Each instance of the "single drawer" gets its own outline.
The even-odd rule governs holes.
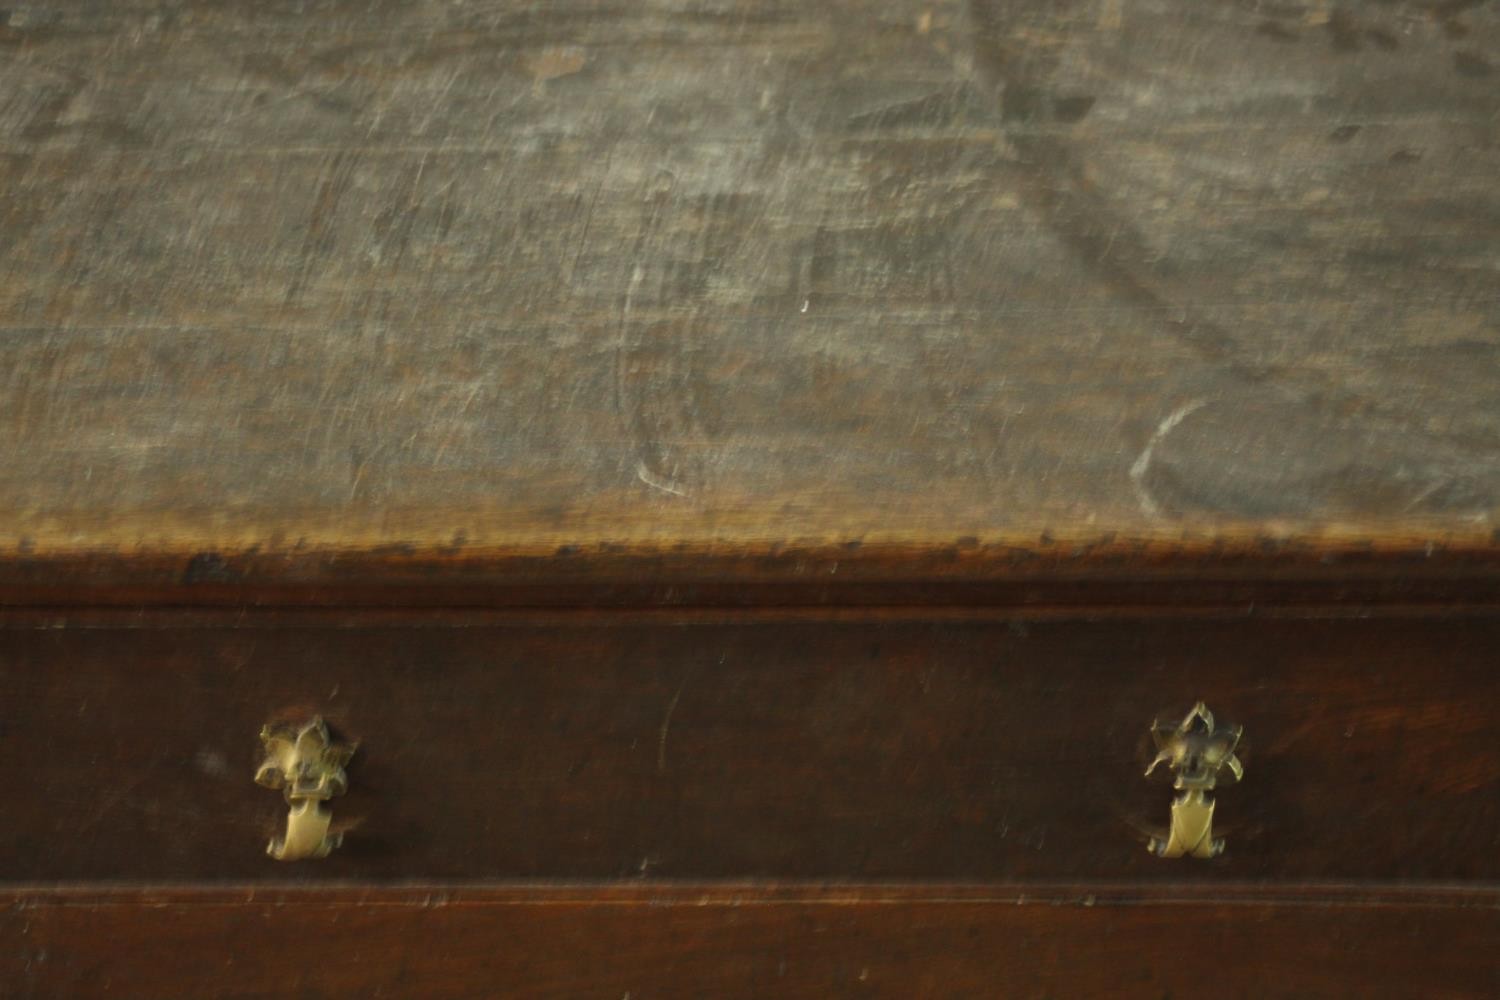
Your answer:
[[[775,879],[856,880],[1476,881],[1500,878],[1500,618],[1492,614],[1339,616],[1043,615],[928,609],[923,611],[322,613],[9,614],[0,633],[0,754],[14,783],[0,828],[0,876],[14,883],[44,880]],[[1214,828],[1228,848],[1212,860],[1156,858],[1146,844],[1168,827],[1172,782],[1143,774],[1152,758],[1151,722],[1179,718],[1198,700],[1242,728],[1243,782],[1219,789]],[[358,748],[347,766],[348,792],[327,802],[344,844],[320,860],[277,862],[265,850],[287,821],[283,795],[255,784],[263,724],[317,718]]]

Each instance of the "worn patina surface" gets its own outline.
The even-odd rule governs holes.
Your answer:
[[[549,4],[76,2],[6,8],[0,27],[0,549],[23,557],[75,552],[458,546],[468,551],[681,545],[698,552],[851,542],[1038,546],[1040,538],[1226,542],[1295,537],[1493,548],[1500,496],[1500,17],[1494,4],[1186,2],[567,2]]]

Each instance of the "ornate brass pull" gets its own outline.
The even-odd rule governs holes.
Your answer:
[[[1212,824],[1215,802],[1207,793],[1214,789],[1226,768],[1233,782],[1243,777],[1243,767],[1234,752],[1243,733],[1240,727],[1220,728],[1204,703],[1200,702],[1179,722],[1153,722],[1152,734],[1158,753],[1145,774],[1150,776],[1158,765],[1165,762],[1175,774],[1174,787],[1179,792],[1171,806],[1171,825],[1167,837],[1152,837],[1148,848],[1157,856],[1171,858],[1186,855],[1199,858],[1211,858],[1224,851],[1224,840],[1212,837]]]
[[[324,804],[327,800],[344,792],[347,784],[344,768],[356,749],[354,745],[333,743],[322,717],[316,717],[304,725],[272,724],[264,727],[260,735],[267,755],[255,774],[256,782],[268,788],[281,789],[290,807],[285,835],[271,839],[266,852],[278,860],[295,860],[324,857],[340,844],[343,834],[329,832],[332,814]]]

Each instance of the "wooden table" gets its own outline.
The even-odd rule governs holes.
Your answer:
[[[398,3],[61,0],[0,11],[0,761],[12,782],[0,822],[0,993],[9,996],[213,997],[1500,996],[1500,9],[1485,3],[1205,3],[1198,0],[700,0]],[[1201,857],[1159,857],[1178,800],[1218,801]],[[319,843],[328,819],[327,857],[275,861],[267,841]],[[288,750],[317,718],[343,755]]]

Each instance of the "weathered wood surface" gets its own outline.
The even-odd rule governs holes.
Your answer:
[[[14,778],[0,829],[0,883],[96,879],[133,882],[466,879],[1090,880],[1293,884],[1355,879],[1379,883],[1500,881],[1500,616],[1357,617],[1135,616],[1030,618],[1005,611],[917,612],[533,613],[323,613],[320,618],[221,611],[186,624],[178,613],[41,615],[0,630],[0,766]],[[1229,850],[1211,863],[1158,860],[1144,845],[1169,822],[1170,780],[1146,780],[1152,718],[1184,713],[1197,698],[1245,729],[1245,782],[1220,793],[1216,822]],[[359,746],[346,795],[331,803],[346,844],[316,864],[277,864],[264,856],[265,843],[286,821],[282,796],[252,784],[264,722],[319,715]]]
[[[19,558],[86,552],[368,549],[391,544],[479,552],[683,544],[691,553],[765,550],[775,542],[1038,545],[1038,539],[1150,539],[1169,544],[1295,536],[1494,549],[1500,473],[1500,8],[1488,3],[1031,2],[671,0],[635,4],[59,2],[0,11],[0,551]]]
[[[0,967],[11,997],[75,997],[354,998],[420,996],[434,998],[764,998],[890,997],[894,1000],[1013,997],[1161,998],[1206,995],[1241,1000],[1371,997],[1493,998],[1500,989],[1500,966],[1494,948],[1500,917],[1494,891],[1451,897],[1440,907],[1426,894],[1329,890],[1203,894],[1086,887],[972,888],[675,886],[379,889],[0,892]]]

